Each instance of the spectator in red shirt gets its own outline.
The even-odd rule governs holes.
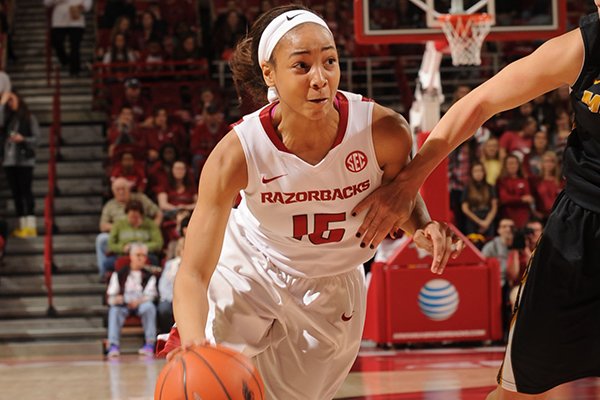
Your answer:
[[[187,165],[182,161],[176,161],[173,165],[166,183],[157,197],[159,206],[164,213],[165,219],[174,218],[178,210],[184,209],[187,210],[193,210],[195,206],[197,198],[197,191],[196,186],[193,182],[191,175],[188,171]]]
[[[522,124],[519,131],[506,131],[500,136],[501,158],[503,158],[508,154],[512,154],[517,156],[522,163],[525,155],[528,154],[531,149],[533,136],[538,130],[537,121],[532,117],[527,117]]]
[[[537,218],[546,221],[551,211],[553,205],[558,195],[564,187],[564,183],[561,177],[561,171],[556,153],[552,151],[548,151],[542,156],[541,169],[541,175],[532,177],[530,182],[535,201],[536,208],[534,213]]]
[[[172,143],[177,149],[180,154],[184,153],[186,149],[186,133],[180,125],[171,123],[169,122],[167,109],[163,107],[156,108],[152,117],[145,122],[144,126],[148,128],[147,137],[148,159],[151,162],[158,161],[159,151],[162,146],[167,143]]]
[[[135,47],[140,50],[144,50],[146,48],[146,44],[151,40],[162,40],[162,33],[158,29],[156,22],[156,18],[153,13],[147,10],[141,14],[139,26],[135,29],[133,34],[135,43]]]
[[[531,193],[529,182],[524,176],[521,164],[519,158],[513,154],[509,154],[504,160],[503,165],[503,169],[497,183],[499,202],[501,213],[501,217],[513,220],[517,228],[522,228],[529,219],[531,214],[531,209],[535,201]]]
[[[111,175],[111,181],[119,177],[125,178],[131,185],[132,190],[140,193],[144,193],[147,183],[146,175],[142,166],[136,163],[133,153],[124,150],[120,157],[120,162],[114,165]]]
[[[115,122],[108,131],[108,156],[113,159],[124,151],[130,151],[134,153],[136,159],[142,159],[144,158],[139,156],[144,154],[145,144],[144,138],[140,136],[134,117],[132,108],[124,104]]]
[[[216,145],[225,135],[230,129],[224,120],[223,115],[216,106],[211,104],[205,110],[202,122],[198,123],[192,131],[190,137],[190,146],[192,154],[192,163],[195,179],[197,180],[209,154]]]
[[[136,78],[129,78],[124,83],[124,95],[114,97],[111,115],[115,116],[119,113],[124,105],[129,106],[132,110],[135,121],[139,123],[145,120],[151,113],[151,102],[147,97],[142,95],[142,87],[140,81]]]
[[[179,159],[179,154],[175,146],[170,143],[166,143],[161,148],[159,152],[159,159],[148,168],[148,174],[149,180],[148,185],[153,196],[155,199],[157,195],[167,183],[169,174],[174,162]]]
[[[543,130],[538,130],[534,135],[530,152],[524,158],[523,166],[528,176],[539,176],[541,173],[542,156],[550,149],[550,146],[547,132]]]

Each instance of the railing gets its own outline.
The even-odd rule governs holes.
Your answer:
[[[54,253],[53,244],[54,222],[54,202],[57,184],[56,177],[56,160],[59,149],[61,138],[60,86],[60,70],[58,66],[55,67],[55,89],[53,97],[52,119],[52,123],[49,134],[49,150],[48,173],[48,192],[45,198],[44,219],[45,232],[44,243],[44,275],[47,292],[48,307],[47,312],[49,316],[57,315],[53,303],[52,273],[54,268]]]
[[[373,99],[382,104],[393,108],[400,112],[408,111],[412,100],[416,80],[422,57],[418,55],[406,55],[394,57],[368,57],[340,58],[341,78],[340,89],[359,93]],[[485,53],[481,55],[484,62],[479,66],[455,68],[451,65],[450,56],[444,56],[444,62],[440,70],[444,90],[449,94],[455,85],[466,84],[474,87],[498,72],[501,67],[500,62],[501,56],[497,54]],[[232,76],[227,61],[215,61],[213,70],[212,79],[219,83],[220,87],[224,89],[233,88]]]
[[[46,74],[47,86],[49,87],[51,84],[52,61],[51,36],[51,28],[52,8],[46,8],[46,26],[45,49],[45,58]]]
[[[6,69],[7,49],[8,42],[8,38],[7,34],[1,34],[0,37],[0,70],[4,71]]]
[[[412,100],[416,80],[422,57],[418,54],[393,57],[374,57],[344,58],[340,60],[341,75],[340,89],[360,93],[400,112],[407,112]],[[97,63],[93,64],[95,100],[111,97],[106,88],[122,83],[125,78],[136,77],[145,82],[144,85],[151,86],[161,82],[172,82],[174,87],[195,80],[201,83],[209,80],[217,83],[224,92],[226,98],[237,100],[228,61],[214,61],[212,71],[209,76],[209,69],[204,61],[172,61],[157,63]],[[466,84],[474,87],[499,71],[501,56],[497,54],[485,53],[481,55],[484,62],[479,66],[457,68],[452,66],[449,56],[445,56],[440,71],[444,90],[449,94],[457,85]]]
[[[165,98],[172,98],[175,91],[173,89],[184,86],[205,85],[210,79],[208,64],[206,60],[198,60],[196,61],[168,61],[147,63],[143,62],[94,63],[92,67],[93,75],[94,108],[101,109],[102,102],[115,96],[111,89],[115,88],[121,90],[126,79],[135,77],[142,81],[145,87],[167,84],[169,85],[169,93],[165,93]]]

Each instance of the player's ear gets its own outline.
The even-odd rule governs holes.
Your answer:
[[[263,74],[263,78],[267,86],[272,87],[270,86],[275,86],[274,74],[274,70],[273,66],[269,63],[268,62],[264,62],[261,66],[262,74]]]

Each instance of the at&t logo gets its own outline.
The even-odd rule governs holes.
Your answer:
[[[427,282],[419,291],[418,302],[421,312],[430,319],[436,321],[442,321],[451,317],[457,310],[459,303],[459,294],[455,287],[449,281],[442,279],[435,279]]]

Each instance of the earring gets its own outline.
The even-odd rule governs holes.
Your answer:
[[[275,86],[270,86],[268,89],[267,94],[267,98],[270,103],[275,102],[279,98],[277,90]]]

